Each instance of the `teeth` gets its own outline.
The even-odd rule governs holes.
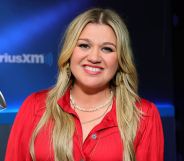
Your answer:
[[[86,66],[84,68],[93,72],[97,72],[102,70],[99,68],[97,68]]]

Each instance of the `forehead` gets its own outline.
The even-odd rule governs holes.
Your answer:
[[[79,37],[79,39],[89,39],[93,41],[93,40],[96,41],[94,40],[98,41],[96,40],[103,42],[107,42],[105,41],[111,42],[115,44],[116,44],[116,36],[113,30],[110,26],[104,24],[90,23],[86,25],[82,31]]]

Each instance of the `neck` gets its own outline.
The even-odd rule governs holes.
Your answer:
[[[74,99],[76,103],[77,104],[81,106],[82,107],[88,108],[89,107],[94,107],[99,105],[102,104],[108,100],[111,94],[111,93],[109,88],[100,89],[96,90],[98,89],[92,91],[88,89],[88,90],[83,89],[76,85],[74,85],[71,90],[71,94]]]

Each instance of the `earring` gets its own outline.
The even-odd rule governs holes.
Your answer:
[[[70,63],[67,63],[66,66],[66,70],[68,78],[70,79],[71,75]]]

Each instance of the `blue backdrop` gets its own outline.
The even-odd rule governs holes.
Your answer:
[[[169,25],[168,13],[168,7],[164,3],[164,1],[157,0],[151,1],[141,0],[143,2],[135,1],[133,6],[131,2],[124,0],[114,2],[110,0],[100,0],[96,1],[88,0],[53,0],[45,0],[44,2],[40,0],[0,0],[0,89],[4,95],[8,106],[8,110],[13,110],[17,111],[25,98],[31,93],[43,89],[48,88],[55,83],[57,75],[57,57],[58,57],[60,41],[66,28],[71,20],[82,11],[94,6],[111,8],[117,11],[124,19],[129,29],[134,53],[140,81],[139,85],[140,89],[140,95],[156,103],[160,107],[160,111],[164,113],[171,110],[173,115],[172,95],[173,91],[172,86],[172,68]],[[157,12],[155,12],[155,8],[157,8]]]
[[[50,87],[54,84],[57,76],[57,59],[59,51],[59,45],[64,31],[70,21],[80,12],[90,5],[90,1],[71,0],[69,1],[31,1],[11,0],[7,0],[0,3],[0,73],[0,89],[3,93],[6,99],[7,103],[9,109],[14,108],[18,109],[23,101],[31,92]]]

